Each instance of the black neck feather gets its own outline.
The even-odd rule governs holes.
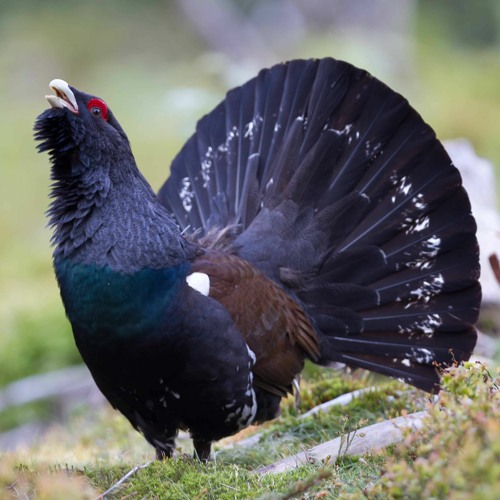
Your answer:
[[[35,127],[37,139],[43,141],[39,146],[39,151],[49,151],[52,165],[52,202],[48,211],[49,223],[54,229],[52,241],[55,247],[54,255],[78,262],[106,267],[123,272],[132,272],[145,268],[162,268],[176,266],[193,256],[196,250],[183,239],[173,218],[158,201],[155,194],[138,169],[127,141],[99,148],[97,144],[88,144],[88,137],[71,130],[71,120],[65,115],[56,114],[57,119],[52,119],[53,111],[49,110],[40,117]]]

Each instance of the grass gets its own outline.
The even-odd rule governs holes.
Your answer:
[[[300,410],[292,409],[292,401],[285,402],[283,416],[257,429],[263,433],[259,443],[236,452],[238,437],[233,438],[236,448],[227,448],[228,441],[222,443],[214,461],[205,466],[180,451],[176,459],[150,463],[109,494],[109,498],[222,499],[265,498],[352,498],[497,498],[500,491],[500,375],[477,363],[468,363],[464,366],[452,368],[444,377],[439,403],[432,403],[426,395],[395,382],[383,383],[376,392],[367,393],[347,406],[303,420],[296,415],[306,409],[306,403]],[[107,408],[90,418],[84,415],[75,416],[67,427],[54,428],[44,440],[31,449],[3,455],[0,460],[0,493],[15,498],[94,498],[112,486],[133,467],[151,461],[153,454],[139,434],[133,431],[124,419]],[[324,441],[372,422],[415,411],[424,408],[429,412],[423,428],[417,432],[408,432],[403,443],[359,457],[350,457],[348,446],[345,454],[330,463],[312,463],[282,474],[259,475],[255,472],[257,468]],[[318,386],[330,385],[332,390],[340,384],[350,388],[359,386],[359,381],[348,375],[326,376],[306,380],[303,391],[313,395]],[[315,405],[320,400],[310,399]]]
[[[500,376],[493,377],[486,368],[468,363],[465,368],[453,370],[443,378],[445,390],[438,405],[430,407],[430,413],[424,434],[408,434],[405,442],[395,448],[384,465],[380,481],[368,490],[368,498],[403,498],[408,499],[431,498],[499,498],[500,488]]]

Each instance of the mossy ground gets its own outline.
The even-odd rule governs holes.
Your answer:
[[[214,499],[267,498],[429,498],[500,498],[500,377],[478,363],[468,363],[465,367],[453,368],[444,377],[444,388],[437,403],[423,393],[394,382],[382,382],[375,391],[366,393],[345,406],[303,419],[299,415],[320,401],[316,394],[326,391],[333,397],[342,392],[354,390],[372,381],[317,371],[304,382],[303,399],[299,408],[294,408],[292,400],[285,402],[281,418],[253,430],[260,433],[260,441],[250,447],[238,447],[238,440],[249,435],[248,431],[217,446],[214,461],[206,465],[193,460],[184,445],[176,458],[162,462],[152,461],[109,494],[109,498]],[[25,498],[95,498],[114,484],[133,467],[152,460],[153,453],[138,434],[131,430],[123,418],[108,408],[93,417],[83,414],[74,416],[67,426],[55,428],[39,443],[31,449],[3,455],[0,460],[0,497]],[[349,457],[349,438],[362,426],[427,408],[429,415],[422,430],[407,434],[404,443],[360,457]],[[260,467],[340,435],[346,435],[346,452],[331,464],[313,463],[282,474],[261,475],[255,471]]]

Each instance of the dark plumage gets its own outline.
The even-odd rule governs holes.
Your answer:
[[[281,397],[290,392],[306,358],[325,366],[339,362],[396,377],[430,392],[439,389],[439,366],[469,358],[475,344],[480,295],[476,227],[459,174],[432,131],[402,97],[362,70],[332,59],[288,62],[263,71],[254,79],[228,93],[225,100],[198,123],[196,131],[173,162],[170,175],[157,197],[137,169],[126,135],[105,103],[58,80],[52,82],[51,108],[38,116],[35,127],[39,151],[48,151],[52,162],[53,198],[49,214],[54,231],[54,265],[63,300],[80,352],[104,395],[156,449],[157,457],[171,456],[178,428],[190,430],[199,458],[208,459],[211,443],[248,425],[277,416]]]

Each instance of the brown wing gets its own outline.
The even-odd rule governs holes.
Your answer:
[[[209,296],[222,303],[231,314],[237,326],[250,348],[255,354],[257,359],[254,369],[255,381],[258,386],[280,396],[286,395],[291,389],[293,380],[302,369],[306,355],[315,361],[320,354],[314,329],[302,308],[287,292],[256,269],[249,263],[234,255],[215,250],[208,250],[194,261],[193,271],[209,274],[210,280],[210,289]]]

